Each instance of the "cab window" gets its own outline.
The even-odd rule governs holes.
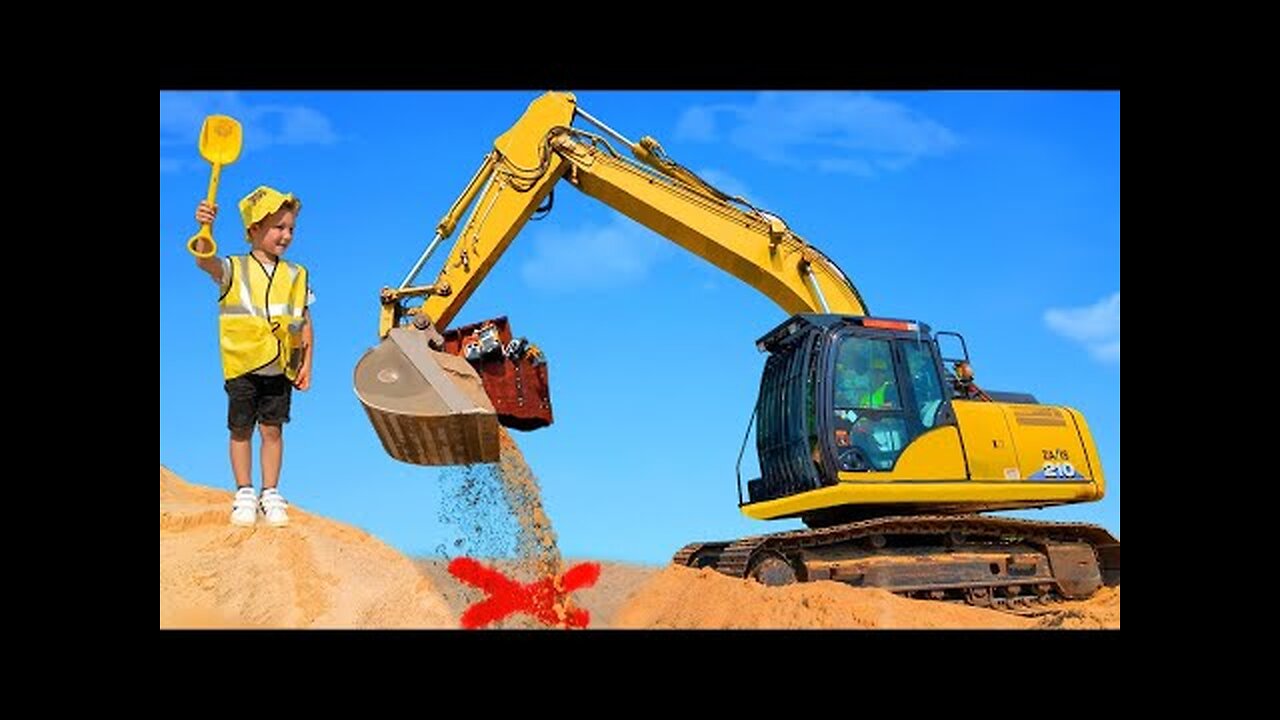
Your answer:
[[[916,407],[912,409],[918,416],[922,425],[927,430],[936,424],[938,411],[943,401],[943,394],[938,375],[938,371],[928,344],[903,340],[900,344],[905,359]]]
[[[888,340],[848,336],[840,339],[836,354],[833,400],[836,456],[841,471],[890,470],[910,437],[901,402],[901,395],[895,375],[891,344]]]

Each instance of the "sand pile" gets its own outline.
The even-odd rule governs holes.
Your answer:
[[[458,624],[440,595],[409,559],[362,530],[290,507],[291,526],[279,529],[260,524],[252,529],[231,527],[228,522],[232,493],[189,484],[162,466],[160,470],[160,627],[410,628],[455,628]]]
[[[1120,586],[1102,589],[1092,597],[1084,601],[1066,603],[1055,607],[1052,614],[1037,618],[1037,626],[1047,628],[1086,629],[1111,628],[1118,629],[1120,625]]]
[[[1085,603],[1064,603],[1045,616],[1025,617],[958,604],[906,599],[878,589],[855,588],[839,583],[826,581],[772,588],[750,581],[727,577],[712,570],[669,566],[636,590],[618,612],[612,626],[619,628],[648,629],[680,628],[691,629],[785,629],[884,628],[907,629],[927,628],[1022,629],[1045,627],[1119,627],[1119,588],[1106,589]]]

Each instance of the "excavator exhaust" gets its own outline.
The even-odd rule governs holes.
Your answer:
[[[385,340],[362,356],[355,369],[355,390],[386,452],[395,459],[417,465],[467,465],[500,460],[499,425],[527,431],[552,424],[546,360],[539,349],[523,338],[513,338],[506,317],[502,317],[438,333],[428,325],[391,328]]]

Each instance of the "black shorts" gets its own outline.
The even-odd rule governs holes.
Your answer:
[[[291,403],[292,382],[284,375],[260,375],[250,373],[225,381],[224,386],[228,396],[228,429],[233,430],[252,430],[255,424],[278,425],[288,422]]]

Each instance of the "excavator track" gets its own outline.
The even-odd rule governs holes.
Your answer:
[[[1103,528],[1089,524],[1031,521],[974,515],[886,517],[816,529],[792,531],[748,537],[729,542],[703,542],[687,545],[673,556],[674,564],[712,568],[731,577],[752,578],[769,585],[833,579],[853,586],[880,587],[908,597],[941,600],[962,600],[972,605],[1027,615],[1041,614],[1053,602],[1092,596],[1100,587],[1120,584],[1120,543]]]

